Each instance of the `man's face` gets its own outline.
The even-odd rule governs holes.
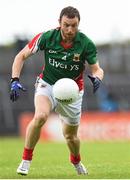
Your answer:
[[[78,17],[70,18],[66,17],[68,16],[63,16],[60,22],[59,22],[60,24],[62,36],[65,41],[72,41],[75,36],[78,29],[79,22]]]

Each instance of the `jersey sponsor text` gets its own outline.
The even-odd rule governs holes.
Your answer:
[[[49,64],[57,68],[66,69],[68,69],[70,71],[76,70],[77,72],[79,69],[79,65],[76,64],[70,65],[65,64],[61,62],[58,62],[57,60],[50,58],[49,59]]]

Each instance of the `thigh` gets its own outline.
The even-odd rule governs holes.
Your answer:
[[[51,101],[51,106],[53,110],[54,108],[56,104],[55,105],[56,102],[53,97],[52,88],[52,86],[40,78],[37,78],[35,85],[35,100],[37,96],[43,97],[46,100],[43,100],[48,102],[48,98],[49,99],[50,103]],[[40,100],[39,103],[41,103]],[[47,98],[45,98],[44,97],[47,97]],[[43,101],[42,103],[44,103]]]
[[[36,98],[34,100],[35,108],[35,114],[44,113],[46,113],[48,116],[52,108],[52,104],[50,100],[47,96],[42,95],[38,95],[34,97]]]

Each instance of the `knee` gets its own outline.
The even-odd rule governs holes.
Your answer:
[[[77,136],[76,135],[68,134],[64,134],[64,136],[67,142],[75,142],[77,140]]]
[[[34,126],[38,128],[42,127],[43,125],[46,121],[48,117],[49,116],[45,113],[38,113],[34,115]]]

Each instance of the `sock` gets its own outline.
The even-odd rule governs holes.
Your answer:
[[[24,148],[22,159],[23,157],[23,160],[27,160],[31,161],[32,160],[33,152],[34,149],[30,149]]]
[[[70,159],[71,163],[76,164],[78,164],[81,160],[80,154],[76,156],[72,154],[70,154]]]

